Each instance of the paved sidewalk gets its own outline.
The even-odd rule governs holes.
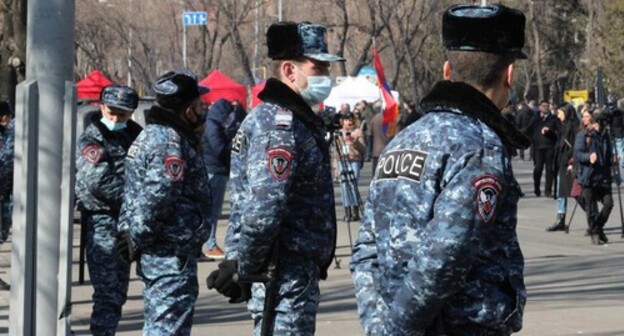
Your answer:
[[[573,220],[570,234],[545,232],[544,228],[555,220],[555,200],[535,197],[532,193],[532,166],[530,162],[514,161],[516,175],[527,195],[520,201],[519,222],[519,237],[526,260],[525,279],[529,295],[524,317],[524,329],[516,335],[624,335],[624,240],[620,239],[620,219],[616,196],[616,206],[607,225],[607,234],[611,242],[604,246],[593,246],[584,234],[586,224],[583,212],[578,208]],[[348,267],[350,259],[349,237],[346,223],[339,222],[337,255],[340,261],[340,269],[330,268],[328,280],[321,282],[321,302],[317,322],[317,335],[357,336],[363,334],[358,322],[353,288]],[[205,277],[217,267],[215,262],[203,261],[199,264],[200,295],[197,303],[193,335],[251,335],[252,325],[244,305],[231,305],[213,291],[208,291],[205,286]],[[142,317],[142,282],[133,276],[118,335],[141,335]],[[77,335],[89,335],[88,329],[92,289],[88,280],[83,286],[74,281],[72,289],[73,307],[73,329]],[[0,278],[9,282],[10,243],[0,245]],[[0,292],[0,334],[7,334],[9,292]],[[230,202],[226,200],[224,215],[220,221],[217,233],[219,242],[223,242]],[[365,197],[370,179],[370,163],[366,163],[360,183],[361,192]],[[74,279],[78,279],[78,247],[79,227],[75,226]],[[351,223],[351,230],[354,240],[360,223]],[[338,219],[344,216],[342,207],[338,205]],[[574,205],[572,200],[568,207],[570,214]],[[336,185],[337,201],[340,201],[339,190]]]

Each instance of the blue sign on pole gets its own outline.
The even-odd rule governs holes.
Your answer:
[[[183,25],[185,26],[196,25],[207,25],[207,12],[203,11],[198,11],[200,12],[183,12]]]

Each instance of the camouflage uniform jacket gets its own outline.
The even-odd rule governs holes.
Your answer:
[[[15,119],[11,119],[5,128],[0,125],[0,197],[11,195],[13,184],[14,145],[15,129]]]
[[[268,257],[274,241],[278,239],[280,256],[302,257],[319,265],[322,279],[326,277],[326,270],[332,260],[335,247],[336,229],[333,186],[331,176],[329,145],[324,138],[325,133],[322,120],[316,116],[302,98],[278,80],[270,79],[258,97],[265,102],[253,110],[243,122],[233,141],[230,178],[232,211],[226,236],[226,259],[238,259],[240,274],[255,274],[260,272]]]
[[[506,335],[521,328],[525,294],[523,279],[523,259],[516,233],[517,203],[521,195],[521,190],[513,174],[509,152],[512,147],[528,147],[529,141],[511,124],[502,118],[498,110],[488,98],[467,84],[443,81],[437,84],[422,103],[428,112],[424,117],[399,133],[385,149],[380,158],[365,208],[365,214],[350,264],[355,286],[360,319],[367,335],[424,335],[429,327],[439,331],[441,325],[449,335]]]
[[[139,134],[142,128],[132,120],[128,120],[126,128],[114,132],[109,130],[100,120],[100,114],[96,114],[91,119],[91,123],[85,130],[78,140],[77,148],[75,193],[79,201],[79,210],[84,210],[92,212],[108,212],[117,215],[121,207],[124,184],[124,161],[129,147]]]
[[[198,253],[203,242],[208,238],[211,201],[207,187],[207,177],[199,148],[199,139],[195,132],[176,115],[157,106],[153,106],[149,112],[146,127],[129,149],[125,165],[126,180],[124,198],[120,220],[120,229],[129,231],[131,240],[138,251],[160,255],[186,255]]]

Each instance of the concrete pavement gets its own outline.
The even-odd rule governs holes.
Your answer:
[[[555,200],[535,197],[532,193],[532,166],[530,162],[514,161],[516,175],[526,195],[520,202],[518,233],[526,260],[525,277],[528,293],[528,300],[524,317],[524,329],[516,335],[624,335],[624,240],[620,239],[620,219],[616,196],[616,206],[607,225],[607,234],[610,240],[609,244],[602,246],[591,245],[589,237],[584,236],[586,224],[583,212],[578,208],[573,220],[570,234],[545,232],[544,228],[555,220]],[[321,300],[317,322],[317,335],[357,336],[363,334],[358,322],[353,288],[348,267],[350,259],[349,237],[346,223],[339,221],[337,253],[341,268],[330,268],[328,280],[321,282]],[[231,305],[214,291],[208,291],[205,286],[205,277],[217,267],[215,262],[203,261],[199,264],[200,293],[196,308],[193,335],[251,335],[252,325],[244,305]],[[118,335],[140,335],[143,321],[142,282],[133,275]],[[89,335],[88,330],[92,290],[87,275],[85,284],[79,285],[75,279],[72,288],[72,328],[77,335]],[[10,243],[0,245],[0,278],[9,281]],[[7,333],[9,292],[0,292],[0,333]],[[224,213],[218,227],[218,241],[222,243],[229,212],[229,201],[225,202]],[[370,179],[370,164],[366,162],[360,183],[360,191],[365,197]],[[74,278],[78,279],[78,247],[79,227],[75,226]],[[354,240],[357,233],[358,223],[351,223],[351,230]],[[344,215],[342,208],[338,206],[338,219]],[[569,215],[574,205],[573,201],[568,206]],[[340,188],[336,188],[338,202]]]

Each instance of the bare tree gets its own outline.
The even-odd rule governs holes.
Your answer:
[[[414,99],[426,93],[435,81],[440,79],[444,53],[441,43],[441,20],[444,9],[457,1],[445,0],[304,0],[283,2],[283,20],[310,21],[328,26],[328,41],[332,52],[341,54],[348,60],[343,64],[336,64],[335,70],[338,75],[357,75],[361,68],[372,63],[371,50],[374,46],[380,51],[390,85],[401,92],[402,96]],[[623,95],[624,85],[616,77],[624,63],[622,35],[624,31],[624,0],[599,1],[593,0],[505,0],[505,4],[523,10],[527,15],[526,49],[531,58],[517,63],[516,90],[524,98],[535,97],[559,100],[565,89],[593,89],[597,65],[603,65],[607,87],[612,94]],[[109,7],[95,0],[78,0],[77,4],[76,41],[76,75],[82,77],[90,70],[99,68],[117,81],[123,81],[126,73],[131,71],[136,87],[146,92],[154,78],[163,71],[182,66],[182,32],[181,7],[179,1],[160,1],[156,7],[153,0],[132,0],[132,7],[129,0],[108,0]],[[189,67],[201,74],[217,67],[237,81],[252,84],[255,79],[253,68],[270,63],[265,53],[264,32],[277,18],[277,0],[183,0],[188,9],[209,12],[209,21],[206,27],[192,27],[187,30]],[[0,16],[3,26],[3,34],[0,40],[0,60],[6,65],[9,56],[19,56],[20,47],[14,36],[16,5],[22,4],[25,23],[25,0],[0,0]],[[0,81],[0,90],[6,91],[6,81]],[[128,57],[132,63],[131,69],[126,66]]]
[[[225,25],[226,25],[231,36],[231,41],[234,47],[235,54],[239,61],[239,66],[243,71],[247,83],[252,85],[255,81],[247,50],[245,46],[250,44],[245,42],[240,30],[242,25],[246,22],[247,18],[256,5],[261,5],[261,3],[256,4],[258,1],[248,0],[218,0],[218,5],[219,9],[223,14],[226,19]]]
[[[9,99],[14,107],[15,85],[25,79],[26,45],[27,0],[0,0],[0,19],[2,22],[2,33],[0,37],[0,99],[5,100]]]

